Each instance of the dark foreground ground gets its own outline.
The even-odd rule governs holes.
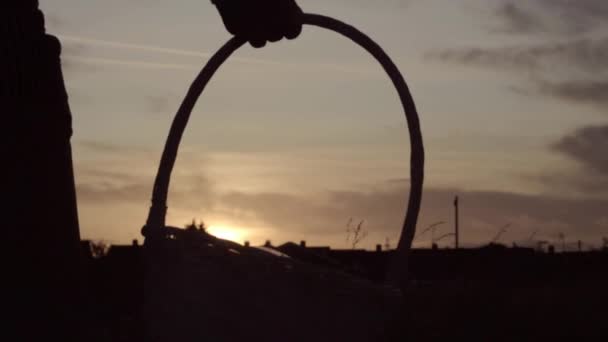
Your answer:
[[[608,340],[608,283],[606,275],[606,253],[573,256],[588,267],[578,267],[563,256],[557,264],[545,255],[529,255],[529,263],[520,257],[514,267],[482,274],[484,267],[465,267],[457,263],[433,273],[420,271],[404,295],[361,271],[366,264],[359,259],[357,276],[340,271],[337,265],[345,265],[344,260],[327,266],[274,256],[258,250],[206,238],[194,243],[189,243],[163,255],[154,266],[157,275],[144,277],[144,260],[141,246],[118,248],[102,259],[89,259],[87,278],[94,296],[93,303],[100,328],[99,334],[111,341],[141,341],[146,323],[153,322],[154,330],[175,341],[259,341],[414,341],[460,339],[465,341],[574,340]],[[419,268],[412,259],[412,270],[426,269],[423,264],[441,261],[440,253],[430,258],[418,257]],[[545,268],[534,272],[530,265],[535,263]],[[151,317],[145,315],[145,308],[158,313]],[[373,264],[382,259],[370,252]],[[151,288],[146,282],[165,284]],[[163,268],[161,260],[169,261]],[[459,260],[452,255],[450,260]]]

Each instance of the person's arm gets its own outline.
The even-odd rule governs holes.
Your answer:
[[[254,47],[263,47],[267,41],[274,42],[283,38],[292,39],[296,38],[301,32],[302,28],[302,11],[294,0],[210,0],[215,4],[219,11],[226,28],[231,34],[245,38]]]

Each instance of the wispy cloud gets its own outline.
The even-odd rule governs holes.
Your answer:
[[[553,145],[554,149],[576,160],[589,169],[602,173],[608,178],[608,152],[608,124],[601,126],[590,126],[582,128],[569,135],[564,137]]]
[[[95,47],[104,47],[114,49],[120,49],[185,57],[193,57],[206,60],[211,57],[213,53],[189,50],[169,48],[140,44],[104,40],[70,35],[58,34],[59,38],[67,44],[62,58],[71,66],[77,63],[91,65],[100,65],[151,69],[182,70],[200,70],[203,64],[169,63],[153,62],[120,58],[97,57],[90,54],[90,48]],[[230,60],[237,63],[272,67],[304,72],[325,70],[358,75],[379,77],[383,76],[375,68],[332,63],[317,63],[311,64],[242,57],[232,56]]]
[[[552,34],[565,34],[569,35],[586,33],[602,26],[608,18],[608,3],[603,0],[579,0],[575,1],[561,0],[513,1],[509,0],[500,2],[495,12],[502,25],[501,31],[510,33],[529,34],[547,33]]]
[[[195,57],[205,59],[209,59],[213,54],[209,52],[205,52],[190,50],[170,48],[154,46],[150,45],[129,43],[125,42],[111,41],[70,35],[58,34],[56,36],[63,41],[110,48],[132,50],[155,53],[164,54],[187,57]],[[256,64],[271,65],[278,64],[283,65],[286,63],[261,59],[237,57],[231,57],[231,60],[236,62],[243,63]]]
[[[89,57],[76,56],[65,54],[61,59],[71,64],[78,63],[97,65],[102,65],[117,66],[138,68],[166,70],[182,70],[191,71],[200,69],[200,66],[183,64],[167,63],[159,63],[136,60],[114,59],[109,58]]]
[[[142,51],[184,56],[207,58],[211,57],[210,53],[205,52],[159,47],[147,45],[119,42],[83,37],[60,34],[55,34],[59,39],[63,41],[100,46],[122,49],[138,50]]]
[[[608,70],[608,38],[600,39],[579,39],[556,43],[541,43],[493,48],[475,47],[465,47],[429,52],[428,56],[440,61],[501,69],[505,68],[524,71],[543,72],[545,68],[550,70],[557,65],[568,70],[579,72],[594,73]]]
[[[122,155],[126,153],[146,153],[150,152],[148,149],[140,147],[120,145],[116,144],[98,141],[92,140],[78,140],[73,142],[73,145],[77,148],[82,148],[90,152],[110,153],[114,153]]]
[[[567,158],[574,163],[567,168],[546,170],[542,174],[530,177],[532,181],[539,182],[554,192],[560,191],[574,197],[580,197],[608,199],[608,158],[605,152],[608,148],[608,125],[589,125],[576,130],[566,135],[549,145],[550,150]]]
[[[428,55],[432,60],[444,62],[518,73],[522,76],[525,86],[510,87],[521,93],[547,95],[569,102],[592,104],[603,110],[608,109],[608,102],[605,95],[608,85],[605,80],[608,75],[608,31],[599,24],[608,20],[608,2],[597,0],[568,1],[562,0],[540,0],[532,2],[501,1],[496,11],[496,15],[504,25],[502,32],[529,34],[532,38],[527,44],[510,45],[498,47],[494,46],[458,47],[429,52]],[[586,33],[596,30],[593,35]]]
[[[582,81],[566,81],[559,83],[541,82],[539,86],[540,90],[543,94],[547,94],[563,100],[580,103],[594,105],[603,110],[608,110],[608,81],[601,80],[584,80]]]
[[[510,33],[527,33],[544,31],[546,29],[544,23],[534,14],[521,8],[518,4],[511,2],[507,2],[500,5],[496,10],[497,16],[503,20],[502,26],[498,31]]]
[[[217,222],[231,222],[234,227],[265,227],[265,231],[250,231],[249,236],[257,241],[272,237],[279,242],[283,239],[309,239],[340,245],[344,240],[344,225],[350,216],[365,220],[369,236],[367,248],[389,237],[395,242],[400,231],[408,195],[408,183],[389,180],[374,186],[353,190],[321,191],[307,193],[272,191],[267,192],[219,191],[215,186],[215,182],[197,169],[196,173],[188,171],[169,195],[170,211],[185,214],[178,220],[183,220],[192,215],[203,219],[214,217]],[[605,217],[606,199],[568,198],[571,196],[529,195],[501,192],[464,191],[458,189],[436,188],[428,187],[425,192],[421,215],[420,228],[438,220],[449,221],[452,216],[452,202],[454,194],[460,195],[466,212],[462,224],[466,232],[466,241],[471,244],[484,244],[495,234],[495,228],[510,221],[513,225],[505,239],[511,241],[525,239],[532,231],[540,229],[539,237],[550,237],[562,232],[578,238],[592,240],[602,235],[594,223]],[[133,170],[125,169],[119,172],[97,172],[87,179],[93,179],[78,184],[78,195],[84,206],[114,205],[116,220],[108,216],[107,223],[111,225],[124,225],[121,212],[126,210],[133,211],[133,204],[137,204],[144,216],[151,191],[152,178],[135,174]],[[137,229],[142,222],[131,222],[132,229]]]

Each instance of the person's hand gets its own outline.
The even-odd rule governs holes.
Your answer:
[[[283,38],[294,39],[301,33],[303,12],[294,0],[212,0],[218,9],[226,28],[231,34],[246,39],[254,47],[259,48],[264,46],[267,41],[274,42],[281,40]]]

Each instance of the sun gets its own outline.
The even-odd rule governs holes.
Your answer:
[[[219,225],[212,225],[207,228],[208,233],[217,237],[221,239],[228,240],[235,242],[240,243],[244,240],[244,234],[239,230],[231,227]]]

